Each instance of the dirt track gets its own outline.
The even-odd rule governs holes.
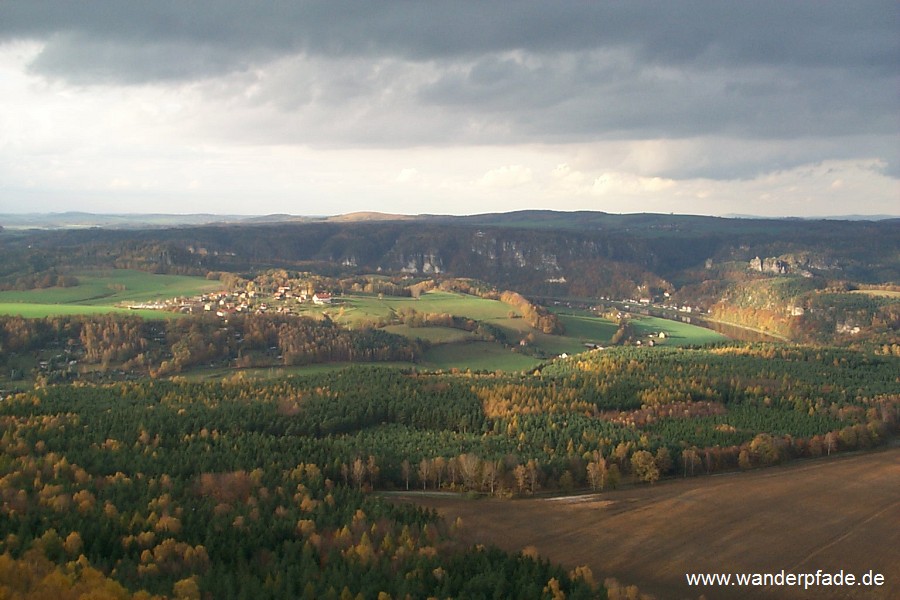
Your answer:
[[[900,449],[894,448],[878,452],[820,460],[753,472],[667,482],[654,486],[582,496],[508,501],[409,496],[422,505],[433,507],[451,520],[462,517],[462,534],[473,543],[494,543],[513,552],[533,544],[544,557],[569,567],[588,564],[598,580],[611,576],[661,598],[761,598],[900,598]],[[685,572],[779,573],[783,568],[787,573],[843,572],[859,576],[871,570],[886,576],[883,587],[815,587],[808,590],[793,588],[714,587],[690,588],[685,584]]]

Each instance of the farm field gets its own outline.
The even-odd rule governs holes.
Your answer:
[[[439,291],[432,291],[421,295],[418,299],[412,298],[386,296],[381,299],[373,296],[353,295],[342,296],[343,316],[337,320],[348,322],[355,322],[387,317],[391,311],[399,311],[405,309],[412,309],[420,313],[445,313],[472,318],[478,320],[486,320],[506,318],[510,311],[517,312],[510,306],[501,302],[458,293]]]
[[[473,339],[473,333],[461,330],[447,327],[411,327],[404,324],[387,326],[383,328],[385,331],[404,336],[408,338],[425,340],[434,344],[467,342]]]
[[[560,313],[560,318],[566,329],[565,335],[547,335],[534,330],[523,319],[509,316],[512,307],[500,302],[457,293],[433,291],[422,295],[420,299],[360,296],[348,295],[343,298],[343,313],[336,319],[349,325],[388,316],[391,310],[410,308],[423,313],[445,313],[487,322],[504,330],[511,341],[517,341],[532,332],[534,338],[533,345],[549,356],[578,353],[585,350],[584,343],[607,344],[618,327],[609,320],[587,314]],[[642,337],[662,331],[667,335],[666,345],[696,345],[727,340],[725,335],[694,325],[651,317],[640,317],[633,320],[635,331]],[[450,344],[469,341],[473,337],[464,332],[442,327],[412,328],[404,325],[387,326],[384,330],[413,338],[423,339],[435,344]],[[477,352],[472,365],[464,364],[463,348],[432,350],[433,362],[441,368],[469,368],[495,370],[497,361],[487,357],[488,352]],[[520,355],[506,360],[506,351],[499,347],[489,352],[495,358],[502,354],[501,363],[513,366],[513,371],[532,366],[538,362]],[[472,350],[473,346],[466,344],[465,349]]]
[[[91,271],[76,273],[80,285],[63,288],[50,288],[20,291],[0,291],[0,311],[4,314],[17,314],[30,317],[69,314],[85,314],[123,311],[149,318],[160,318],[160,311],[131,311],[119,305],[130,303],[193,295],[220,289],[221,283],[198,277],[156,274],[123,269],[117,270]]]
[[[598,581],[610,576],[660,598],[773,598],[859,598],[886,599],[900,596],[900,447],[881,451],[812,461],[744,473],[673,481],[598,494],[508,501],[492,500],[468,500],[454,496],[424,497],[413,494],[403,497],[437,510],[451,521],[460,516],[463,534],[470,543],[493,543],[513,552],[533,545],[542,556],[571,568],[588,564]],[[789,573],[826,572],[867,573],[870,569],[885,576],[885,585],[877,588],[816,587],[811,589],[732,587],[687,587],[684,573],[778,573],[783,569]]]
[[[617,329],[617,325],[609,320],[599,318],[594,316],[561,314],[560,318],[566,329],[566,335],[587,341],[594,340],[609,340],[613,335]]]
[[[584,342],[607,343],[616,329],[616,325],[606,320],[595,317],[566,315],[561,318],[567,329],[567,334],[563,336],[549,335],[536,331],[520,318],[514,308],[502,302],[451,292],[433,291],[422,295],[419,299],[387,297],[380,299],[375,297],[348,295],[343,297],[343,313],[336,319],[352,327],[356,323],[388,316],[391,310],[410,308],[422,313],[444,313],[486,322],[502,329],[513,343],[531,333],[535,339],[531,344],[549,356],[585,351]],[[532,357],[514,353],[497,343],[471,343],[473,335],[465,331],[442,327],[410,327],[406,325],[393,325],[383,328],[387,331],[415,339],[422,339],[436,345],[425,357],[426,367],[445,369],[457,368],[479,370],[519,370],[531,368],[541,361]],[[510,318],[510,311],[517,315]],[[334,313],[333,306],[328,312]]]
[[[465,369],[489,371],[518,371],[530,369],[543,361],[533,357],[516,353],[496,343],[488,342],[473,342],[469,343],[444,344],[433,347],[426,352],[422,367],[447,370],[454,369]]]
[[[119,313],[139,316],[146,319],[156,319],[177,317],[177,313],[171,313],[146,309],[131,310],[126,308],[111,306],[93,306],[73,304],[59,304],[12,302],[0,302],[0,315],[13,315],[28,318],[39,318],[52,316]]]
[[[679,346],[684,345],[697,345],[724,341],[728,338],[722,334],[709,329],[686,323],[655,317],[639,317],[632,320],[634,330],[641,338],[653,333],[657,333],[661,331],[666,333],[666,344]]]

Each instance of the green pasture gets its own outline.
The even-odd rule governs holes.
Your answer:
[[[510,311],[516,312],[512,307],[499,301],[486,299],[464,294],[440,291],[432,291],[421,295],[418,299],[414,298],[385,296],[381,299],[375,296],[355,295],[344,295],[340,299],[344,312],[340,320],[348,322],[357,322],[387,317],[393,311],[411,309],[421,313],[445,313],[480,320],[487,320],[507,318]],[[331,307],[330,312],[335,312],[335,307]]]
[[[434,313],[446,313],[463,316],[477,320],[506,319],[510,312],[519,313],[513,307],[497,300],[486,299],[464,294],[440,291],[433,291],[422,295],[419,299],[401,299],[407,302],[411,302],[413,307],[419,312]]]
[[[164,318],[168,313],[149,310],[129,310],[121,305],[140,302],[190,296],[220,289],[221,283],[198,277],[156,274],[124,269],[112,270],[88,271],[75,274],[79,281],[79,285],[65,288],[58,287],[20,291],[0,291],[0,314],[12,314],[30,317],[41,317],[55,315],[89,314],[115,312],[126,312],[153,319]]]
[[[407,325],[402,324],[383,327],[385,331],[403,336],[412,339],[419,339],[427,341],[433,344],[458,343],[472,340],[474,334],[463,330],[445,327],[410,327]]]
[[[584,311],[557,311],[567,333],[561,336],[544,334],[533,329],[523,319],[509,316],[510,306],[499,302],[462,294],[434,291],[423,295],[421,299],[348,295],[342,298],[343,315],[340,320],[351,326],[356,321],[372,320],[388,316],[390,311],[410,307],[421,313],[447,313],[490,323],[503,329],[513,344],[531,333],[533,347],[552,357],[563,353],[575,354],[586,350],[585,343],[607,345],[617,329],[617,324]],[[445,369],[455,368],[483,370],[520,370],[530,368],[539,361],[535,358],[513,352],[496,343],[473,343],[468,332],[442,327],[413,328],[406,325],[391,325],[384,330],[415,339],[424,339],[434,344],[424,358],[426,367]],[[651,317],[643,317],[632,320],[635,332],[639,337],[666,332],[666,345],[697,345],[728,339],[719,333],[690,324]],[[333,316],[336,307],[329,307],[329,311]]]
[[[609,320],[597,317],[582,315],[566,315],[564,314],[559,317],[565,328],[566,332],[566,336],[575,338],[587,342],[603,343],[609,341],[618,328],[617,324]]]
[[[666,337],[663,343],[670,345],[698,345],[728,340],[726,336],[712,330],[682,322],[652,317],[641,317],[632,319],[632,326],[637,336],[643,338],[651,334],[657,334],[665,331]]]
[[[534,333],[534,339],[533,346],[541,350],[548,356],[553,357],[564,353],[569,354],[576,354],[587,350],[584,341],[567,335],[565,336],[550,335],[541,333]],[[591,342],[603,345],[609,342],[608,338],[604,340],[595,340]]]
[[[493,342],[472,342],[468,343],[445,344],[433,347],[426,352],[422,366],[426,368],[449,370],[453,368],[492,371],[512,371],[529,370],[541,362],[536,358],[520,354]]]
[[[20,316],[26,318],[40,318],[54,316],[83,315],[92,314],[106,314],[110,313],[127,314],[141,317],[150,320],[154,320],[179,317],[180,313],[143,309],[133,310],[112,306],[98,306],[67,304],[45,304],[10,302],[0,302],[0,315]]]

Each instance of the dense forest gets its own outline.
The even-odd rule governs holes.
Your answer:
[[[450,527],[428,512],[387,502],[377,490],[452,490],[499,496],[531,495],[545,490],[610,489],[623,484],[648,484],[665,477],[695,477],[723,470],[750,468],[883,444],[900,424],[899,358],[834,349],[763,344],[729,345],[706,348],[615,348],[557,360],[525,376],[496,373],[439,374],[364,367],[280,380],[209,383],[150,380],[99,385],[84,384],[52,385],[6,397],[0,404],[3,458],[0,462],[0,538],[3,567],[25,574],[2,581],[8,590],[27,596],[39,580],[72,586],[88,575],[124,595],[138,592],[179,597],[371,597],[442,596],[593,597],[592,575],[582,570],[570,574],[530,556],[459,546]]]

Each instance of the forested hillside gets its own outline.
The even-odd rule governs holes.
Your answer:
[[[769,465],[799,457],[814,457],[885,443],[900,423],[899,359],[840,350],[770,345],[729,345],[704,349],[624,348],[590,353],[555,362],[524,377],[499,374],[433,374],[357,368],[320,375],[262,382],[196,383],[166,381],[52,386],[7,397],[0,404],[4,460],[0,464],[0,542],[5,568],[38,573],[87,573],[88,565],[129,590],[177,596],[189,588],[216,597],[336,597],[340,595],[455,596],[478,593],[551,598],[557,587],[571,597],[591,597],[590,573],[569,574],[528,557],[458,546],[451,529],[427,512],[389,505],[371,491],[385,489],[458,490],[499,496],[530,495],[544,490],[609,489],[619,485]],[[34,577],[25,575],[3,585],[27,595]]]

